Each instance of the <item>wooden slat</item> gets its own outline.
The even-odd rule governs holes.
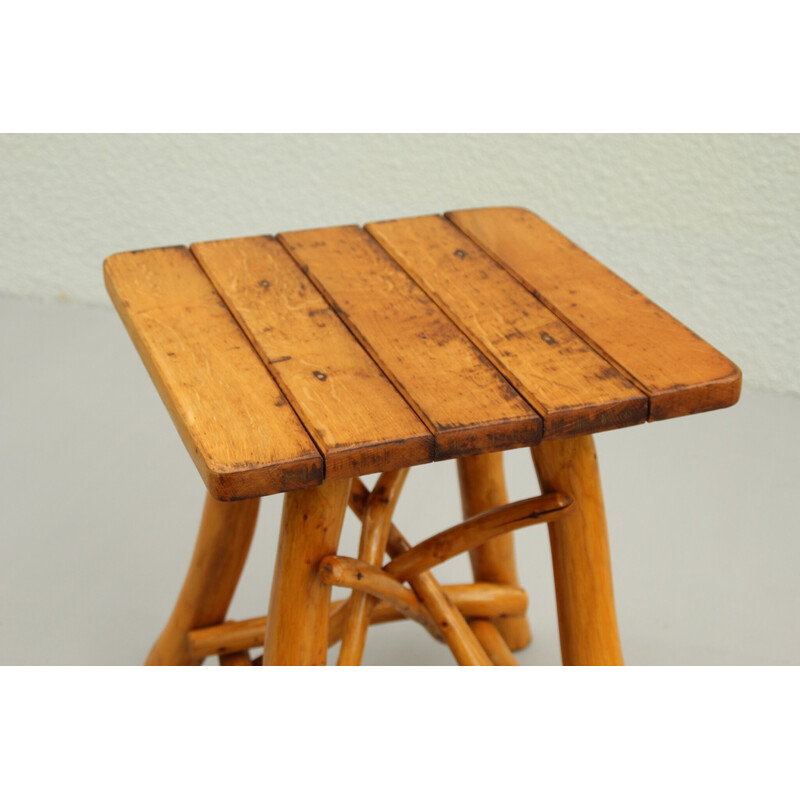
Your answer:
[[[118,254],[107,258],[104,268],[107,289],[211,495],[222,500],[252,497],[317,485],[323,480],[323,459],[255,351],[191,254],[183,246]]]
[[[365,227],[377,240],[482,351],[520,393],[543,417],[545,437],[562,437],[616,428],[644,422],[647,416],[648,398],[589,346],[502,267],[495,262],[456,227],[441,216],[433,215],[371,224]]]
[[[192,251],[260,355],[325,457],[325,478],[339,479],[423,463],[433,459],[434,437],[392,385],[276,239],[268,237],[254,237],[193,244]]]
[[[573,329],[634,381],[650,398],[649,420],[658,420],[730,406],[738,400],[741,386],[741,373],[734,364],[683,325],[530,211],[520,208],[489,208],[454,212],[445,215],[553,310]]]
[[[485,451],[510,449],[541,438],[541,419],[451,321],[365,231],[353,226],[281,234],[279,238],[333,307],[418,414],[427,421],[436,438],[436,460]]]

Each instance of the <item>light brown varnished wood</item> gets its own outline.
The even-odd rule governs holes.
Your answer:
[[[424,572],[410,580],[413,589],[423,602],[439,627],[445,641],[451,650],[458,664],[464,666],[490,666],[491,662],[477,638],[470,628],[464,616],[443,589],[431,572]],[[394,537],[390,535],[390,553],[397,554],[401,552]]]
[[[543,442],[531,450],[542,491],[558,491],[569,493],[574,502],[574,513],[549,525],[562,655],[564,665],[622,665],[622,655],[617,625],[605,513],[594,442],[590,435],[571,439]]]
[[[477,583],[445,585],[441,587],[464,617],[491,618],[495,623],[525,613],[528,601],[525,591],[521,588],[481,582]],[[194,630],[188,636],[190,650],[193,658],[201,660],[207,657],[261,646],[264,640],[267,617],[262,616],[246,620],[227,622]],[[329,646],[340,640],[344,624],[344,612],[348,600],[339,600],[331,603],[328,630]],[[375,606],[370,619],[371,625],[402,620],[408,618],[388,602],[382,601]]]
[[[350,226],[282,234],[278,237],[350,329],[435,435],[436,460],[488,450],[500,450],[537,442],[541,437],[541,419],[441,310],[427,296],[364,230]]]
[[[543,437],[562,437],[642,423],[647,418],[648,398],[591,348],[521,284],[449,221],[437,215],[368,224],[367,230],[449,316],[543,418]]]
[[[442,585],[441,589],[464,618],[482,618],[491,619],[495,624],[524,614],[528,605],[528,596],[522,588],[483,582],[476,583]],[[339,641],[343,629],[347,600],[332,603],[329,625],[329,644],[332,645]],[[408,618],[391,604],[381,600],[375,607],[370,618],[370,625],[402,620]],[[221,631],[225,637],[229,636],[224,625],[207,629],[209,633],[203,635],[200,645],[202,652],[213,653],[215,649],[207,650],[208,646],[216,641],[215,631]],[[434,637],[440,640],[444,639],[440,631]],[[265,623],[265,618],[260,618],[261,631]]]
[[[496,626],[496,623],[486,619],[473,619],[468,622],[471,628],[494,665],[499,666],[519,666],[519,663],[513,655],[507,643]]]
[[[650,398],[649,420],[658,420],[730,406],[738,400],[741,387],[741,373],[734,364],[666,312],[574,244],[542,219],[526,209],[499,207],[452,212],[446,216],[554,311],[574,330],[634,381]]]
[[[146,664],[154,666],[177,665],[198,665],[203,659],[190,650],[188,635],[194,629],[221,623],[225,617],[247,557],[255,528],[260,500],[256,499],[233,502],[220,502],[209,494],[206,499],[198,535],[188,572],[173,611],[164,629],[147,657]]]
[[[252,666],[253,663],[247,651],[240,651],[238,652],[228,653],[219,655],[220,666]]]
[[[202,659],[212,655],[224,655],[263,646],[267,615],[240,621],[228,621],[219,624],[198,628],[191,631],[188,636],[188,646],[193,658]]]
[[[433,460],[433,436],[282,247],[274,238],[254,237],[192,244],[192,251],[249,338],[325,457],[326,480],[385,471]]]
[[[506,507],[498,451],[529,444],[546,499],[561,494],[574,497],[573,508],[548,508],[563,659],[566,664],[621,664],[604,511],[591,432],[723,407],[737,400],[742,378],[736,366],[537,217],[523,209],[494,208],[370,224],[369,233],[354,226],[198,244],[192,253],[181,247],[118,254],[106,260],[105,275],[110,294],[210,491],[192,564],[170,620],[148,658],[148,663],[195,664],[214,651],[225,665],[249,665],[249,648],[264,642],[266,664],[324,664],[326,645],[343,637],[341,663],[359,663],[368,625],[407,616],[447,642],[460,664],[514,663],[505,641],[520,647],[527,633],[526,621],[497,615],[523,614],[527,599],[517,582],[509,531],[524,520],[528,501]],[[371,502],[361,481],[349,492],[350,476],[382,470],[377,493],[395,471],[427,460],[458,457],[465,517],[475,517],[413,548],[390,522],[393,502]],[[253,502],[219,503],[288,490],[268,619],[223,623],[256,523]],[[476,576],[500,582],[459,588],[439,586],[429,568],[470,547]],[[334,556],[347,497],[365,521],[359,560]],[[330,604],[330,583],[352,588],[349,600]],[[381,570],[385,550],[393,560]]]
[[[287,493],[285,497],[264,642],[264,665],[324,665],[326,661],[330,596],[330,587],[319,578],[316,567],[325,556],[335,554],[350,491],[350,479],[339,481],[327,481],[321,486]]]
[[[458,472],[463,514],[465,519],[509,503],[503,470],[503,453],[487,453],[458,459]],[[513,531],[493,539],[470,551],[471,566],[476,581],[496,582],[515,586],[519,585],[516,563]],[[530,625],[525,617],[496,620],[497,627],[512,650],[519,650],[528,646],[532,639]]]
[[[442,587],[453,603],[465,617],[498,618],[512,617],[524,614],[528,606],[528,598],[526,593],[522,588],[485,582],[478,582],[467,584],[456,584],[446,585]]]
[[[364,562],[377,568],[381,566],[386,550],[391,519],[407,475],[408,469],[402,469],[381,474],[367,500],[362,517],[362,531],[359,547],[359,559]],[[377,601],[376,597],[354,589],[346,616],[338,662],[340,666],[352,666],[360,664],[366,639],[370,615]]]
[[[572,500],[561,492],[552,492],[535,498],[531,498],[486,511],[427,539],[396,557],[385,566],[385,572],[401,581],[405,581],[459,554],[479,546],[495,536],[518,529],[559,519],[572,512]]]
[[[323,459],[245,336],[191,254],[185,248],[175,247],[113,255],[106,260],[104,272],[108,291],[185,444],[210,492],[220,500],[259,496],[320,483],[323,477]]]
[[[421,604],[413,591],[381,569],[361,560],[342,556],[328,556],[319,564],[319,573],[322,580],[328,584],[356,590],[360,593],[366,593],[380,600],[384,600],[395,608],[404,616],[414,620],[425,627],[436,638],[442,638],[439,630],[426,608]],[[346,635],[346,627],[343,623],[343,636]],[[371,621],[368,617],[365,624],[369,625]]]
[[[430,572],[423,572],[409,580],[411,586],[430,613],[459,664],[466,666],[488,666],[491,662],[461,613]],[[369,492],[359,479],[353,479],[353,485],[349,500],[349,504],[359,518],[363,517],[368,502]],[[387,551],[393,559],[412,548],[393,523],[389,528]]]

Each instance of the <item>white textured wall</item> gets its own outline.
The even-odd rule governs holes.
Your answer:
[[[483,205],[515,204],[530,207],[738,362],[750,386],[800,394],[800,235],[800,135],[458,135],[0,135],[0,293],[107,304],[100,268],[105,255],[121,250],[412,215]]]

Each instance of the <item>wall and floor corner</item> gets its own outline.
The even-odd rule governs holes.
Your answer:
[[[794,636],[800,601],[795,579],[800,547],[790,503],[800,466],[796,443],[800,438],[800,269],[796,221],[800,218],[800,136],[432,135],[228,135],[102,136],[0,135],[0,228],[5,246],[0,265],[0,371],[0,441],[3,499],[0,515],[0,663],[139,663],[163,624],[188,561],[205,490],[104,292],[100,265],[106,255],[129,249],[429,213],[435,210],[501,204],[527,206],[538,213],[737,362],[746,377],[742,401],[732,409],[598,436],[623,644],[628,663],[800,663],[800,640]],[[534,644],[520,658],[525,663],[558,663],[558,643],[547,540],[541,528],[517,533],[521,576],[530,594]],[[415,540],[460,518],[454,463],[413,469],[397,512],[398,526]],[[264,500],[253,551],[231,613],[238,618],[265,613],[281,501]],[[372,630],[365,663],[451,663],[449,654],[408,623]],[[527,450],[506,454],[511,500],[528,496],[535,479]],[[467,575],[466,558],[443,571],[443,580],[458,581]],[[349,516],[342,547],[354,553],[358,529]]]

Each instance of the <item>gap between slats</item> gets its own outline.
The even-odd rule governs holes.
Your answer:
[[[419,405],[412,394],[392,370],[383,364],[379,354],[349,315],[338,303],[321,280],[315,275],[314,271],[305,267],[282,239],[282,234],[277,234],[276,239],[290,256],[297,267],[319,292],[328,304],[377,366],[392,384],[434,437],[435,445],[434,461],[446,460],[455,456],[440,449],[439,436],[445,429],[437,426]],[[539,414],[516,390],[486,357],[466,336],[465,339],[474,349],[478,358],[496,373],[500,380],[532,411]],[[369,240],[376,244],[381,253],[400,269],[422,293],[429,300],[428,296],[394,259],[360,226],[343,226],[351,227],[366,235]],[[465,431],[472,427],[480,430],[483,426],[477,423],[473,426],[464,426]],[[443,452],[447,453],[440,458]]]
[[[372,454],[378,455],[384,450],[392,450],[394,446],[401,446],[410,440],[402,437],[372,441],[368,439],[353,445],[344,445],[326,441],[325,435],[318,429],[313,417],[295,397],[295,391],[288,380],[275,365],[285,359],[271,360],[254,339],[256,333],[251,334],[252,323],[243,318],[239,319],[235,297],[228,301],[226,287],[217,285],[216,269],[205,270],[201,253],[191,253],[227,307],[243,334],[248,340],[323,458],[324,466],[324,479],[328,477],[343,478],[357,476],[396,467],[381,463],[358,463],[343,468],[339,458],[345,461],[352,459],[358,462],[359,455]],[[403,461],[402,466],[413,466],[433,460],[435,436],[430,423],[408,399],[350,328],[343,318],[344,314],[304,269],[300,266],[287,248],[276,237],[265,237],[278,247],[302,282],[308,284],[308,290],[318,295],[314,300],[330,310],[346,335],[373,367],[376,373],[386,381],[386,386],[420,426],[430,436],[430,451],[426,458],[420,459],[418,455]],[[277,275],[281,275],[281,266],[272,260]],[[337,469],[333,472],[333,460],[330,464],[328,458],[337,458]],[[196,243],[200,248],[213,242]],[[245,237],[244,241],[261,237]]]
[[[310,442],[320,457],[322,464],[322,478],[320,483],[324,483],[327,477],[327,464],[325,456],[318,444],[316,439],[303,418],[294,407],[287,396],[281,384],[265,362],[247,333],[242,327],[237,317],[206,272],[189,245],[186,250],[194,261],[197,267],[211,286],[218,298],[220,303],[225,307],[248,344],[256,356],[261,362],[275,386],[280,396],[292,411],[308,437]],[[312,487],[311,483],[308,488]]]
[[[542,417],[544,425],[544,438],[548,438],[548,419],[561,419],[567,407],[549,412],[545,403],[535,394],[535,389],[519,382],[510,369],[453,309],[436,291],[417,280],[412,272],[367,228],[363,228],[375,243],[451,321],[473,345],[481,355],[524,400]],[[621,416],[616,424],[608,425],[603,419],[603,414],[597,417],[581,413],[576,415],[579,422],[585,418],[590,421],[585,426],[567,424],[566,433],[559,422],[553,437],[559,438],[644,423],[649,413],[650,396],[638,383],[630,380],[628,372],[617,370],[619,377],[629,381],[640,396],[639,407],[646,412],[643,416],[638,412],[631,418]],[[556,313],[522,282],[513,276],[478,243],[467,237],[488,260],[510,278],[560,322],[565,321]],[[609,358],[570,325],[565,326],[605,365],[615,366]],[[582,411],[606,408],[605,414],[613,420],[614,401],[581,406]],[[432,215],[440,219],[456,233],[467,236],[464,232],[450,220],[442,215]],[[619,407],[636,408],[629,397],[619,402]]]
[[[470,239],[477,247],[502,268],[569,328],[588,346],[622,375],[630,381],[647,399],[647,421],[650,421],[652,411],[653,393],[646,388],[640,380],[611,356],[591,337],[582,330],[568,317],[543,296],[527,281],[501,259],[497,259],[485,249],[483,245],[466,230],[449,217],[450,212],[445,212],[444,218],[457,229]]]

